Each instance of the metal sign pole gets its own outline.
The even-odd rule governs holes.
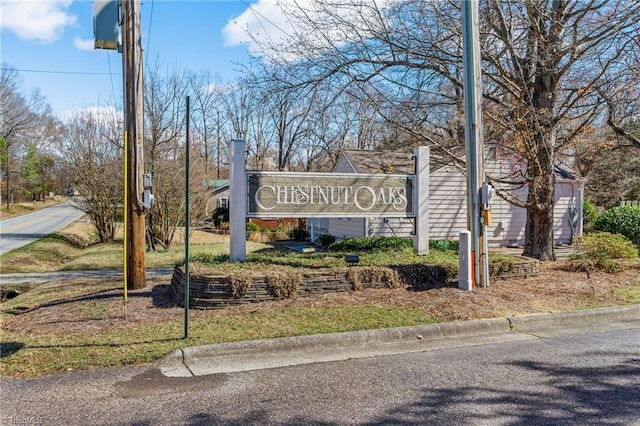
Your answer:
[[[186,96],[186,137],[185,160],[185,249],[184,284],[184,339],[188,338],[189,308],[189,287],[190,283],[189,276],[189,224],[190,220],[189,209],[190,202],[189,193],[190,184],[189,180],[190,176],[190,114],[190,97]]]

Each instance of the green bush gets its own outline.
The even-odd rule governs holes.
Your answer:
[[[246,225],[246,231],[249,232],[259,232],[261,231],[261,227],[256,223],[252,222],[248,222]]]
[[[306,225],[305,223],[301,221],[298,225],[298,226],[294,228],[289,230],[289,238],[293,240],[300,241],[304,241],[309,237],[308,233],[306,229]]]
[[[606,232],[597,232],[584,235],[581,240],[581,243],[570,256],[570,262],[576,268],[582,267],[583,257],[587,259],[588,265],[610,272],[618,272],[622,267],[615,259],[638,259],[638,252],[630,240],[620,234],[613,234]]]
[[[335,252],[364,252],[375,251],[398,250],[409,247],[413,247],[413,243],[411,239],[396,237],[364,237],[360,238],[350,238],[333,243],[328,247],[328,251]]]
[[[611,208],[607,210],[595,220],[595,230],[623,235],[634,244],[636,248],[640,249],[640,206],[623,206]]]
[[[217,207],[212,214],[212,217],[215,227],[218,228],[223,224],[221,223],[228,223],[229,221],[229,209],[227,208]]]
[[[429,240],[429,248],[433,250],[442,251],[452,250],[455,251],[459,251],[459,241],[455,240]]]
[[[326,235],[320,235],[318,239],[322,247],[327,247],[334,243],[336,241],[336,237],[332,235],[328,234],[324,234]]]
[[[598,209],[594,204],[587,200],[585,200],[583,204],[583,226],[585,231],[589,231],[593,229],[595,222],[599,215]]]

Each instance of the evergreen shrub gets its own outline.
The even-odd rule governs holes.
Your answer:
[[[429,240],[429,248],[433,250],[442,251],[452,250],[453,251],[459,251],[459,241],[455,240]]]
[[[350,238],[340,241],[335,242],[328,247],[328,251],[335,252],[363,252],[376,251],[397,250],[409,247],[413,247],[413,243],[411,239],[398,237],[362,237],[360,238]]]
[[[599,212],[597,208],[591,201],[585,200],[583,204],[583,222],[584,230],[588,232],[592,230],[597,219],[599,215]]]
[[[624,236],[634,244],[636,248],[640,249],[640,206],[621,206],[612,208],[607,210],[595,220],[594,228],[598,231],[608,232],[614,234],[620,234]]]

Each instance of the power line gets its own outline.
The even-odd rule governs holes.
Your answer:
[[[115,100],[115,92],[113,78],[113,74],[111,66],[110,56],[111,55],[107,54],[107,58],[108,64],[109,73],[111,88],[111,95]]]
[[[254,7],[245,0],[241,0],[244,5],[248,7],[254,15],[258,18],[258,22],[264,31],[264,33],[269,40],[273,43],[275,43],[270,34],[270,33],[263,23],[263,20],[267,22],[288,37],[292,36],[280,26],[263,14],[261,13]]]
[[[23,69],[7,68],[0,68],[0,70],[5,71],[15,71],[29,73],[38,73],[55,74],[78,75],[111,75],[111,72],[93,72],[71,71],[66,71],[44,70]],[[120,73],[114,73],[117,74],[122,74]]]
[[[147,48],[145,52],[146,56],[145,57],[145,64],[148,60],[149,49],[151,38],[151,33],[153,21],[154,1],[155,0],[151,0],[151,8],[149,22],[149,26],[147,40]]]

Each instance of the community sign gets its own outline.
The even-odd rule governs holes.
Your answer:
[[[247,171],[248,217],[356,217],[360,216],[379,217],[415,217],[414,202],[415,175],[325,173],[287,173]]]

